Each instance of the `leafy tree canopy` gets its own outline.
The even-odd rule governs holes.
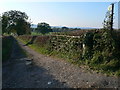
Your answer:
[[[42,33],[43,34],[47,33],[52,32],[52,30],[49,24],[48,24],[44,22],[40,23],[38,23],[36,30],[38,33]]]
[[[2,33],[12,33],[10,32],[15,33],[19,34],[17,35],[30,34],[30,24],[31,23],[27,22],[28,18],[27,14],[24,12],[13,10],[5,12],[2,14]]]

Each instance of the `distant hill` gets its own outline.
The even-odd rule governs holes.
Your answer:
[[[99,29],[101,28],[89,27],[67,27],[70,28],[75,28],[88,29]],[[37,25],[36,24],[32,24],[31,27],[32,28],[37,28]],[[53,29],[54,27],[58,28],[65,27],[63,26],[51,26]]]

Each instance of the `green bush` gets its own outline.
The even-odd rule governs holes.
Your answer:
[[[101,52],[97,51],[95,53],[94,51],[93,57],[90,61],[90,64],[94,64],[92,65],[96,64],[97,64],[97,65],[102,63],[103,61],[103,54],[102,56]]]

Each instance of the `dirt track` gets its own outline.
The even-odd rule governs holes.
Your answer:
[[[119,86],[120,88],[120,85],[117,77],[109,77],[102,74],[99,74],[95,72],[91,71],[86,71],[84,68],[71,64],[68,62],[67,61],[54,58],[39,54],[33,50],[19,42],[19,44],[22,48],[28,52],[31,58],[32,60],[33,58],[33,63],[29,65],[26,64],[26,61],[30,59],[29,58],[24,56],[20,49],[20,47],[16,44],[16,40],[14,43],[12,55],[10,59],[6,62],[3,63],[2,70],[2,79],[3,77],[2,84],[3,88],[92,88],[98,87],[101,88],[116,88]]]

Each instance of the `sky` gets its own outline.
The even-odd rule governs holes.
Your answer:
[[[99,28],[103,27],[103,24],[102,24],[105,17],[105,15],[107,11],[108,6],[112,3],[110,2],[4,2],[6,3],[2,2],[4,3],[0,3],[0,14],[2,14],[4,12],[11,10],[20,10],[21,12],[25,12],[29,17],[29,19],[31,19],[32,24],[36,24],[41,22],[45,22],[49,24],[51,26],[58,26],[75,27],[92,27]],[[114,28],[117,28],[118,26],[118,3],[115,4],[114,15]]]

